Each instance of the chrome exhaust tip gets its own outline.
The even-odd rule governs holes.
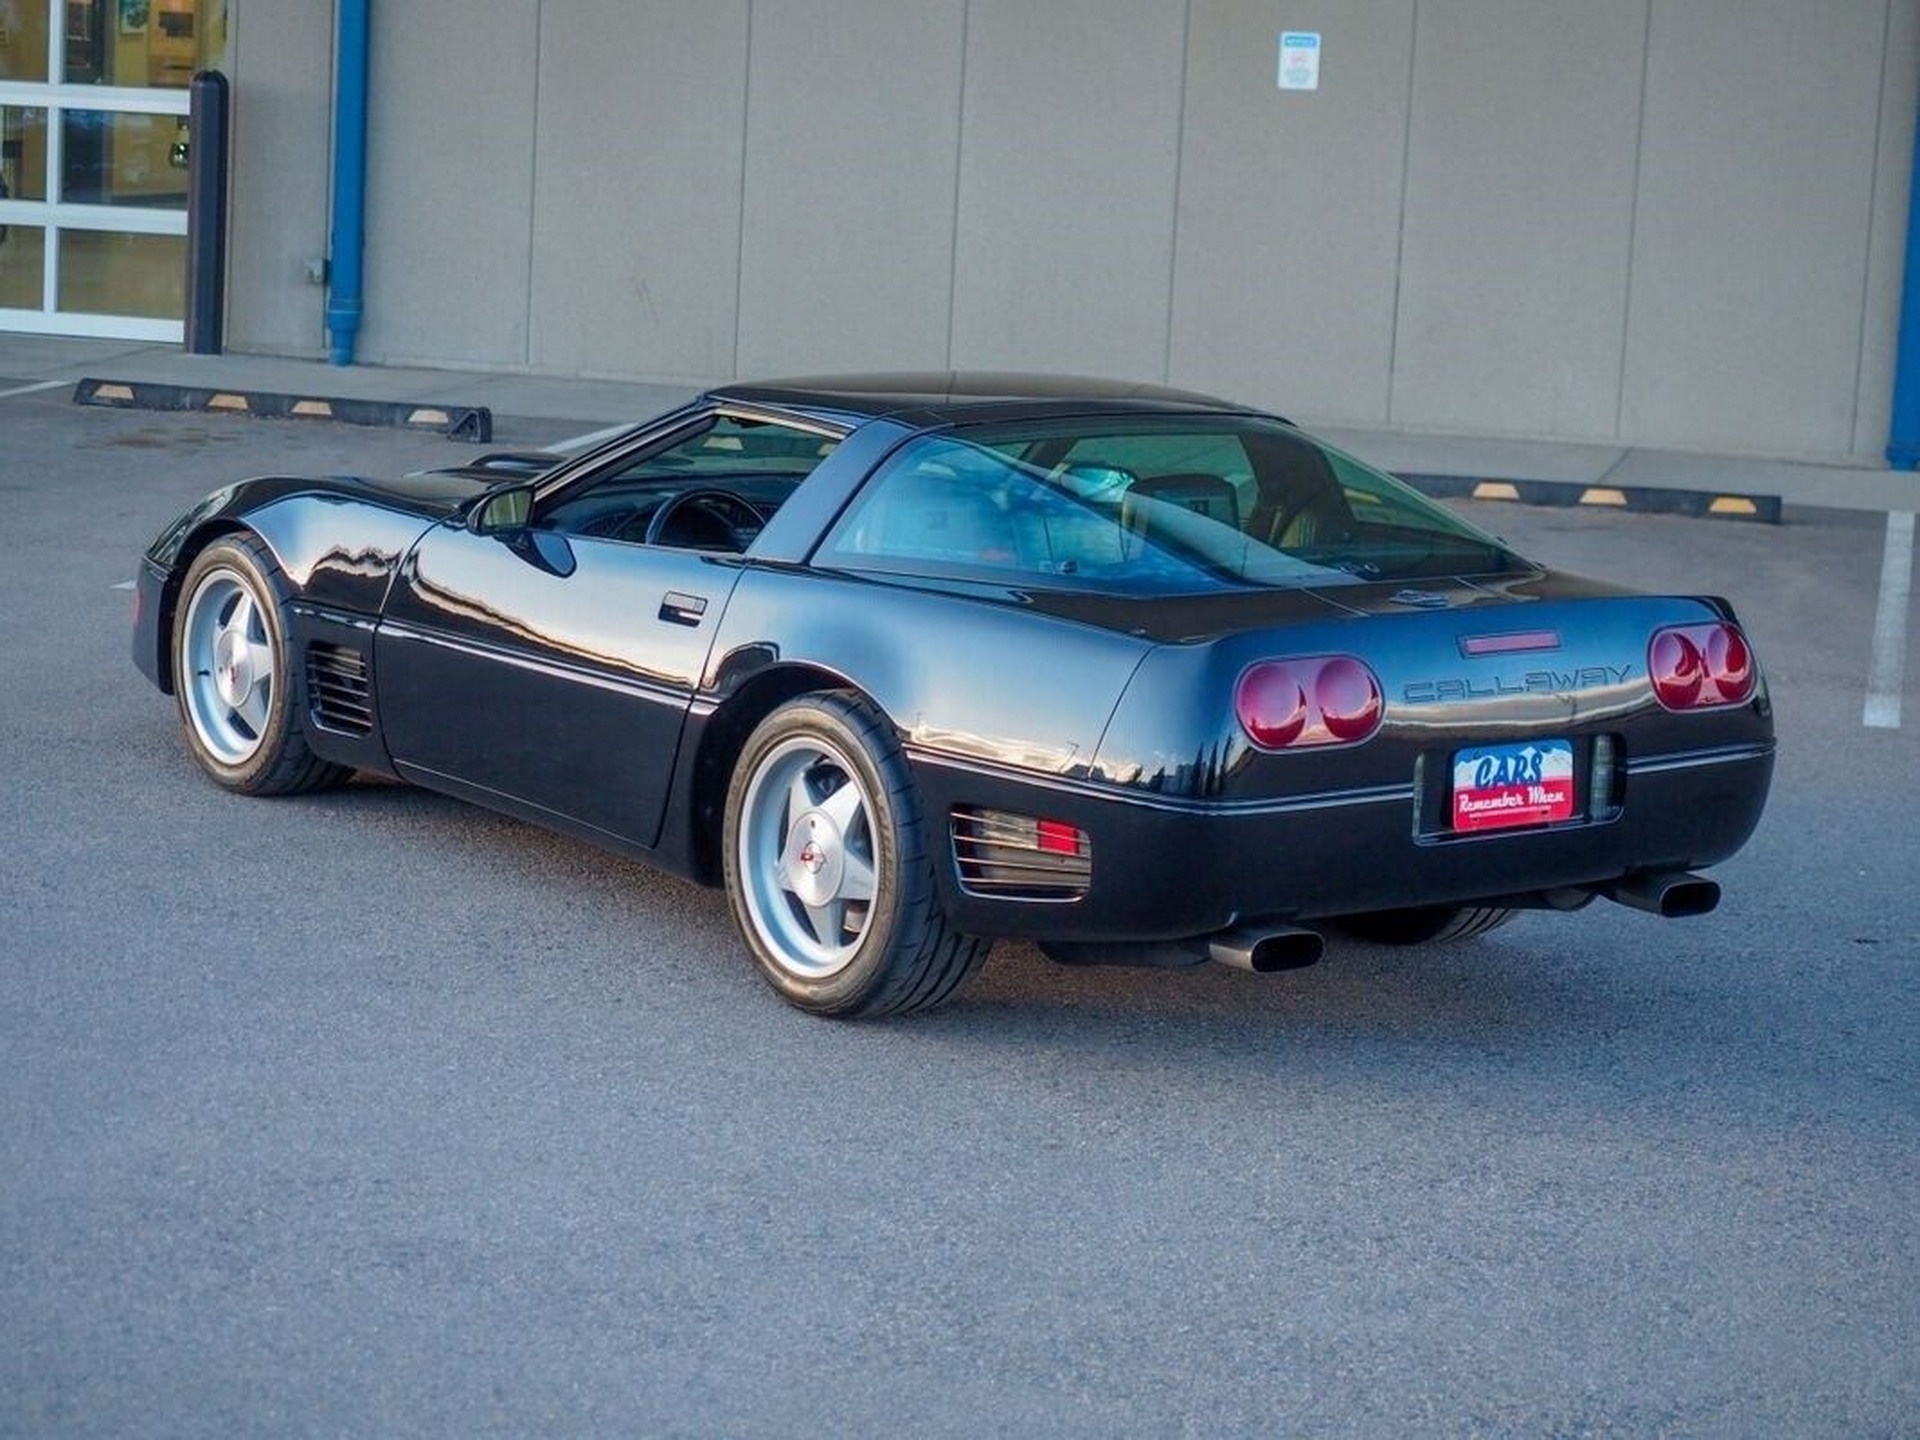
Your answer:
[[[1237,929],[1211,938],[1208,942],[1208,956],[1214,962],[1259,974],[1268,974],[1309,967],[1321,959],[1324,949],[1324,938],[1315,931],[1291,927],[1269,929]]]
[[[1722,891],[1716,882],[1685,872],[1668,873],[1628,877],[1599,888],[1598,893],[1618,903],[1666,918],[1686,918],[1708,914],[1718,907]]]

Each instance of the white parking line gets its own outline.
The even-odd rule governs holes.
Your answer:
[[[1914,512],[1889,512],[1867,692],[1863,713],[1863,725],[1874,728],[1899,728],[1901,721],[1903,679],[1915,536]]]
[[[117,591],[133,591],[136,587],[136,582],[129,580],[113,584],[110,588]]]
[[[0,391],[0,399],[8,398],[55,389],[74,382],[67,380],[53,380]]]
[[[631,423],[613,426],[557,442],[547,447],[552,450],[566,452],[584,450],[613,438],[634,427]]]

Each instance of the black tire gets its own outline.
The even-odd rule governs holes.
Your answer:
[[[723,844],[723,874],[735,922],[764,978],[790,1003],[811,1013],[841,1017],[873,1017],[929,1009],[947,1000],[983,964],[991,942],[956,932],[941,911],[932,860],[924,848],[918,798],[892,727],[869,703],[848,691],[799,696],[770,713],[750,735],[733,769],[726,799]]]
[[[1509,922],[1516,912],[1511,909],[1492,907],[1430,906],[1377,912],[1346,917],[1339,922],[1341,928],[1358,938],[1380,944],[1403,945],[1448,943],[1477,938]]]
[[[298,794],[343,782],[352,771],[314,756],[306,741],[281,604],[285,584],[271,552],[252,535],[235,534],[215,541],[197,556],[182,582],[171,637],[174,692],[189,753],[214,782],[236,793],[260,796]],[[255,637],[245,648],[246,677],[226,668],[217,657],[229,631]],[[247,703],[237,707],[221,689],[229,678],[248,680]],[[208,652],[209,626],[217,633]]]

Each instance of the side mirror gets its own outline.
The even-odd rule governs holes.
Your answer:
[[[517,484],[490,492],[481,498],[469,516],[468,525],[474,534],[495,535],[524,529],[530,520],[534,490],[532,484]]]

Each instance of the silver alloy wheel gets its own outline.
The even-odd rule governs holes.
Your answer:
[[[276,665],[273,639],[252,589],[237,571],[223,566],[207,572],[189,598],[182,633],[182,670],[180,679],[188,715],[199,741],[216,761],[227,766],[240,766],[252,758],[264,742],[273,704]]]
[[[745,905],[759,941],[780,966],[800,978],[814,982],[834,976],[851,963],[870,925],[877,889],[877,861],[871,802],[852,763],[834,744],[815,734],[783,740],[760,759],[743,798],[735,859]]]

